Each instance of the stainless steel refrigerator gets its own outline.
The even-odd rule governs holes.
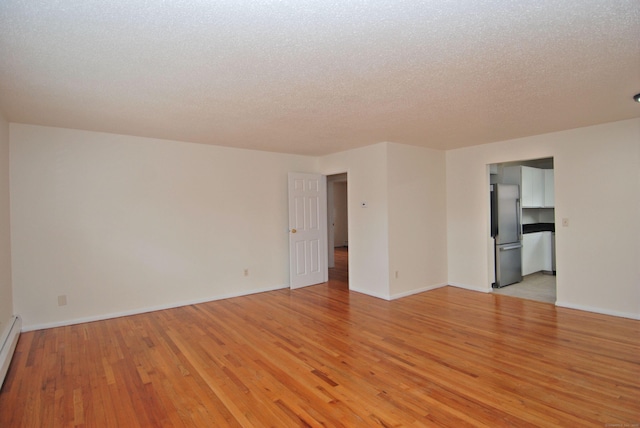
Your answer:
[[[493,184],[491,188],[491,231],[495,244],[495,279],[494,288],[499,288],[522,281],[522,237],[520,197],[519,185]]]

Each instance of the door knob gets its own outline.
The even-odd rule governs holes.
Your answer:
[[[296,233],[297,231],[295,228],[293,229],[291,229],[291,233]]]

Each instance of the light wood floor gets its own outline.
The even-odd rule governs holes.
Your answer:
[[[0,393],[0,427],[88,426],[95,427],[213,426],[280,427],[305,426],[446,426],[580,427],[631,426],[640,422],[640,322],[555,307],[546,303],[446,287],[390,302],[349,291],[338,267],[329,283],[292,291],[282,290],[104,321],[25,333],[21,336],[8,376]]]

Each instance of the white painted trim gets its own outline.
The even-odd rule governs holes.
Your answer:
[[[357,292],[363,294],[373,297],[378,298],[389,301],[390,299],[389,295],[385,295],[374,293],[373,293],[369,290],[361,289],[353,287],[350,286],[349,291]]]
[[[559,307],[590,312],[606,315],[632,319],[636,320],[640,320],[640,314],[629,313],[617,311],[613,311],[605,309],[569,303],[556,301],[555,305]]]
[[[135,315],[161,310],[169,309],[196,304],[204,303],[255,294],[289,288],[288,285],[280,285],[275,287],[260,289],[242,293],[234,293],[218,296],[179,302],[151,307],[141,308],[125,311],[94,316],[61,321],[57,322],[32,325],[26,326],[22,331],[26,332],[36,330],[73,325],[88,322],[99,321],[126,316]]]
[[[449,285],[446,283],[440,283],[442,284],[437,284],[423,287],[421,288],[408,291],[392,295],[389,300],[394,300],[413,295],[432,290],[443,287]]]
[[[451,282],[448,285],[469,290],[472,291],[476,291],[485,293],[489,293],[493,290],[490,288],[478,288],[477,286],[473,286],[459,283]]]
[[[0,338],[0,387],[1,387],[5,379],[15,348],[17,344],[21,329],[21,318],[18,316],[14,316],[10,321],[5,329],[4,328],[3,334]]]

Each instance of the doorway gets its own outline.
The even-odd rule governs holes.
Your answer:
[[[556,302],[555,228],[555,181],[554,158],[549,158],[516,161],[489,165],[490,185],[505,184],[519,186],[519,205],[515,213],[520,229],[522,281],[499,287],[494,273],[493,293],[552,303]],[[495,224],[492,220],[492,237],[500,232],[495,229]],[[496,264],[497,252],[492,253],[494,267]]]
[[[342,173],[327,176],[327,190],[328,254],[329,282],[334,282],[344,284],[348,287],[348,278],[349,240],[348,236],[349,232],[348,223],[348,180],[347,173]]]

